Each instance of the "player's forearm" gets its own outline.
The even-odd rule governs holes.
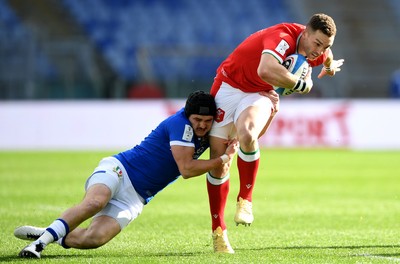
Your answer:
[[[265,82],[273,86],[279,87],[290,88],[294,87],[299,79],[289,72],[279,61],[279,60],[270,54],[265,53],[261,57],[260,62],[257,69],[257,73],[260,78]]]
[[[258,74],[261,79],[265,82],[273,86],[278,87],[290,88],[294,87],[298,80],[298,78],[294,75],[289,72],[286,68],[279,64],[268,67],[264,69],[259,69]]]
[[[213,159],[207,160],[192,160],[192,161],[185,164],[184,168],[180,169],[180,172],[183,178],[186,179],[191,178],[202,175],[211,170],[223,165],[225,163],[230,162],[231,159],[232,158],[225,154],[221,156]]]

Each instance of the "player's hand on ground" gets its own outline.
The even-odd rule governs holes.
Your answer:
[[[279,103],[280,101],[279,94],[274,91],[274,90],[267,91],[269,92],[263,91],[259,92],[260,95],[268,97],[271,101],[273,106],[273,112],[275,113],[279,111]]]
[[[318,76],[318,78],[321,78],[326,75],[329,76],[334,76],[336,73],[337,72],[341,71],[341,68],[340,68],[343,64],[344,63],[344,59],[341,59],[337,60],[332,60],[332,61],[329,67],[325,67],[325,66],[322,68],[320,73]]]

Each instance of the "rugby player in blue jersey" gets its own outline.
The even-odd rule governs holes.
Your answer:
[[[14,235],[19,238],[34,241],[20,251],[19,256],[25,258],[40,258],[42,252],[49,243],[55,242],[66,248],[88,249],[97,248],[107,243],[141,213],[143,208],[158,192],[177,179],[181,175],[186,179],[204,174],[214,168],[231,161],[238,148],[238,143],[235,139],[227,142],[228,146],[226,152],[220,157],[208,160],[198,160],[199,156],[209,147],[208,134],[211,128],[216,111],[216,105],[214,99],[210,94],[200,91],[196,91],[189,96],[183,109],[166,119],[138,145],[131,149],[110,157],[102,159],[86,182],[85,188],[86,192],[85,196],[79,204],[68,209],[57,219],[46,228],[42,228],[31,226],[22,226],[15,229]],[[77,227],[92,216],[92,221],[87,228]]]

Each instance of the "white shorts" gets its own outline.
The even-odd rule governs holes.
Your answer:
[[[85,186],[86,191],[93,185],[98,183],[106,185],[111,190],[112,194],[111,199],[104,209],[97,213],[94,217],[105,215],[115,218],[121,227],[121,230],[127,226],[132,221],[143,211],[144,201],[136,191],[132,185],[124,167],[115,157],[108,157],[101,160],[91,176],[87,180]]]
[[[268,97],[260,95],[259,93],[246,93],[238,89],[234,88],[228,84],[224,82],[222,82],[221,86],[216,95],[215,98],[217,109],[224,111],[224,116],[222,121],[218,122],[214,121],[212,128],[209,134],[212,136],[224,139],[230,139],[236,137],[236,129],[234,125],[242,112],[247,108],[251,106],[255,106],[259,108],[261,113],[265,113],[266,116],[272,115],[271,114],[273,107],[271,100]]]

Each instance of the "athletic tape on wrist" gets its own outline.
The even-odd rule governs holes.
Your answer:
[[[297,82],[293,88],[291,88],[297,91],[303,92],[304,91],[306,87],[306,83],[303,79],[299,78]]]
[[[225,163],[229,162],[230,159],[228,155],[226,154],[221,155],[220,157],[222,160],[222,164],[226,164]]]

